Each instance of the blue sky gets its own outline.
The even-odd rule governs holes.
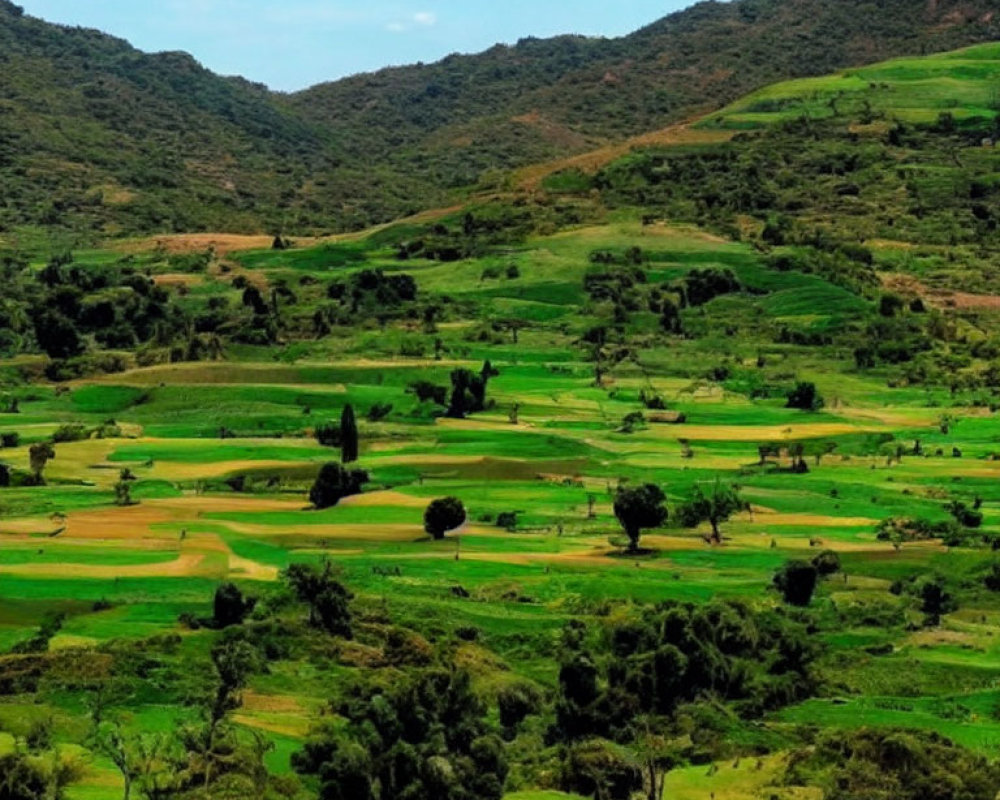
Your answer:
[[[293,90],[338,77],[390,65],[434,61],[453,52],[478,52],[497,42],[513,42],[524,36],[549,36],[561,33],[615,36],[625,34],[689,4],[692,0],[16,0],[30,15],[56,22],[97,28],[126,39],[144,51],[185,50],[215,72],[241,75],[282,90]]]

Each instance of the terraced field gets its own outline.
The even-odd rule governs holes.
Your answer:
[[[965,590],[961,609],[932,630],[914,629],[919,613],[891,590],[894,580],[938,571],[971,586],[992,559],[982,548],[878,538],[879,523],[890,518],[948,521],[947,500],[979,503],[983,536],[1000,533],[1000,423],[974,392],[888,386],[879,370],[859,371],[842,350],[776,343],[752,332],[757,318],[841,328],[867,312],[864,300],[813,275],[772,270],[752,248],[683,228],[623,220],[532,240],[505,254],[444,265],[416,260],[404,265],[422,290],[478,309],[477,320],[455,314],[430,333],[416,323],[345,328],[328,338],[271,348],[231,345],[222,361],[151,366],[54,385],[43,382],[11,389],[20,413],[0,417],[0,431],[17,430],[20,444],[2,451],[3,462],[27,471],[30,446],[73,424],[92,431],[114,419],[114,435],[57,443],[42,486],[11,487],[0,492],[0,651],[16,645],[53,612],[67,615],[49,650],[73,656],[117,639],[146,640],[177,663],[204,663],[214,634],[180,627],[178,619],[206,614],[217,584],[234,580],[248,592],[268,595],[291,562],[331,560],[362,606],[436,638],[474,626],[482,644],[460,644],[456,657],[487,693],[521,677],[551,688],[556,678],[551,644],[570,619],[600,618],[619,604],[736,597],[773,605],[772,576],[787,560],[835,551],[843,570],[823,583],[814,604],[822,618],[844,622],[827,634],[823,669],[837,690],[767,717],[762,724],[775,732],[806,721],[834,728],[883,723],[941,731],[978,752],[994,753],[1000,729],[993,719],[1000,668],[999,605],[985,589]],[[580,282],[591,252],[642,247],[649,282],[665,285],[701,268],[731,269],[745,288],[690,311],[707,336],[656,342],[608,369],[599,386],[579,335],[593,311]],[[265,762],[283,775],[329,697],[329,677],[351,668],[302,660],[280,661],[253,678],[233,721],[272,743]],[[664,487],[670,508],[719,481],[736,487],[749,506],[723,525],[723,543],[712,545],[709,525],[648,530],[640,555],[624,554],[612,505],[617,486],[649,481]],[[361,465],[372,477],[366,491],[324,511],[310,510],[307,493],[321,465],[338,457],[312,435],[350,402],[361,418]],[[235,268],[268,280],[325,280],[364,265],[402,271],[392,258],[329,244],[306,250],[232,252],[226,258]],[[758,797],[780,766],[772,758],[675,770],[668,778],[668,796],[696,800]],[[51,717],[55,740],[85,748],[80,695],[53,690],[41,696],[0,701],[0,729],[20,735],[38,718]],[[444,385],[455,367],[477,369],[488,358],[499,374],[489,382],[489,408],[466,419],[448,419],[409,389],[418,380]],[[170,730],[197,710],[158,699],[153,689],[122,702],[133,731]],[[94,800],[120,796],[121,778],[105,756],[82,751],[88,770],[67,797]],[[431,499],[460,497],[468,509],[468,523],[439,542],[423,533],[423,513]],[[815,412],[786,408],[786,386],[812,381],[827,404]],[[191,282],[195,295],[224,296],[236,292],[221,273],[210,271]],[[482,336],[483,320],[526,320],[522,330]],[[113,504],[121,469],[132,472],[131,506]],[[657,318],[640,310],[631,317],[635,335],[648,336]],[[516,265],[517,278],[482,278],[493,264]],[[644,412],[640,395],[662,396],[667,410]],[[568,795],[527,790],[516,800],[548,800]],[[393,407],[376,422],[364,418],[376,403]],[[644,423],[629,429],[622,420],[643,410]],[[807,471],[791,469],[799,452]],[[7,369],[32,367],[22,358]]]

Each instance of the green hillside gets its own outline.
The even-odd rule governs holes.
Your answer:
[[[817,120],[850,114],[887,117],[913,123],[934,123],[942,113],[951,115],[960,126],[993,119],[1000,108],[1000,44],[987,44],[927,57],[900,59],[846,71],[834,76],[780,83],[753,93],[704,120],[700,125],[741,130],[786,122],[802,116]]]
[[[525,41],[472,56],[452,56],[436,64],[390,69],[283,96],[240,80],[216,77],[183,53],[144,55],[121,41],[95,32],[47,24],[24,16],[14,4],[0,1],[1,88],[4,112],[0,118],[0,173],[5,189],[0,231],[26,239],[32,226],[58,227],[86,240],[126,233],[208,230],[314,232],[356,229],[452,202],[468,187],[502,188],[505,169],[572,153],[656,128],[717,107],[778,79],[817,74],[890,56],[942,50],[997,37],[998,23],[988,2],[861,1],[759,0],[700,4],[618,40],[571,37]]]

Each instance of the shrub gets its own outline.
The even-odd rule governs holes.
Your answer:
[[[353,470],[347,469],[338,463],[327,463],[322,468],[310,492],[310,500],[316,509],[323,509],[335,506],[342,498],[360,493],[364,484],[370,480],[367,472],[363,470]]]
[[[819,573],[815,565],[802,561],[794,560],[785,564],[774,576],[774,584],[781,594],[786,603],[803,607],[809,605],[815,590]]]
[[[786,408],[797,409],[814,412],[820,410],[824,405],[824,400],[819,394],[817,388],[814,383],[808,382],[799,382],[794,389],[789,392],[787,399]]]

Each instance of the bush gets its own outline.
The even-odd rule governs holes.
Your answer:
[[[331,423],[333,422],[318,426],[315,430],[314,435],[319,444],[326,447],[337,448],[341,447],[341,431],[339,423]]]
[[[785,564],[774,576],[774,585],[781,593],[786,603],[803,607],[808,606],[815,590],[819,573],[815,565],[802,561],[794,560]]]
[[[957,745],[936,733],[916,730],[869,729],[823,733],[812,747],[792,755],[784,783],[788,785],[820,787],[828,800],[871,800],[876,797],[894,800],[994,800],[1000,780],[1000,765],[994,764],[984,757]]]
[[[348,470],[338,463],[327,463],[322,468],[310,492],[309,497],[315,508],[319,510],[335,506],[342,498],[360,493],[364,484],[370,480],[367,472],[363,470]]]
[[[841,570],[841,564],[839,556],[835,551],[828,550],[819,554],[813,558],[811,563],[816,569],[819,576],[824,577],[835,574]]]
[[[52,443],[66,443],[82,441],[90,437],[87,430],[82,424],[65,424],[56,429],[52,436]]]
[[[799,382],[794,389],[789,392],[787,399],[786,408],[803,410],[814,412],[820,410],[825,404],[823,399],[819,394],[815,384],[810,382]]]

